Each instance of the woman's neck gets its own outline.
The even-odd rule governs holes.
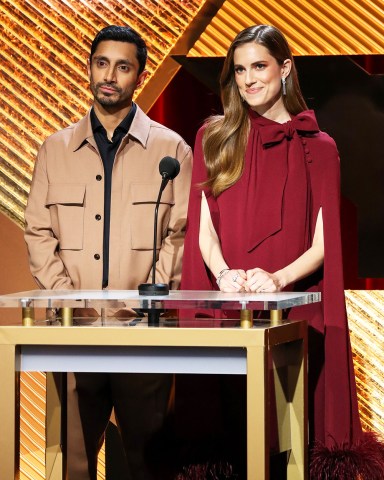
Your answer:
[[[254,108],[255,111],[260,115],[268,119],[277,123],[285,123],[291,120],[291,117],[285,106],[283,102],[282,97],[279,97],[279,99],[271,105],[267,107],[261,108]]]

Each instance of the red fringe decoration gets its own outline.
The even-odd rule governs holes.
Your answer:
[[[365,432],[361,440],[352,445],[347,444],[340,445],[336,444],[329,448],[318,442],[311,451],[310,476],[311,480],[384,480],[384,444],[374,432]]]
[[[201,464],[191,465],[184,467],[182,473],[178,474],[175,478],[175,480],[237,480],[238,476],[233,472],[233,467],[229,463],[225,462],[220,462],[216,463],[206,462],[208,463]]]

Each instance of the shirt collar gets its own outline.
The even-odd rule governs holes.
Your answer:
[[[137,109],[136,104],[132,101],[132,106],[128,114],[116,128],[115,130],[119,130],[127,134],[129,130],[135,115]],[[90,113],[90,118],[92,130],[94,133],[99,130],[104,128],[97,116],[92,106]]]

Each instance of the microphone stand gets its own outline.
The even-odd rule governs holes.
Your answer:
[[[156,257],[157,234],[158,212],[162,193],[170,179],[167,173],[162,173],[162,181],[155,207],[154,226],[153,252],[152,267],[152,283],[148,283],[140,284],[138,288],[139,292],[139,295],[148,296],[154,296],[169,295],[169,285],[162,283],[155,283]],[[141,309],[144,312],[148,313],[148,325],[153,326],[158,326],[159,322],[159,318],[163,310],[150,307]]]

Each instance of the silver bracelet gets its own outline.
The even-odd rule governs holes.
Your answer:
[[[223,276],[229,271],[231,270],[228,268],[224,268],[226,269],[221,270],[216,279],[216,282],[219,288],[220,288],[220,282]]]

